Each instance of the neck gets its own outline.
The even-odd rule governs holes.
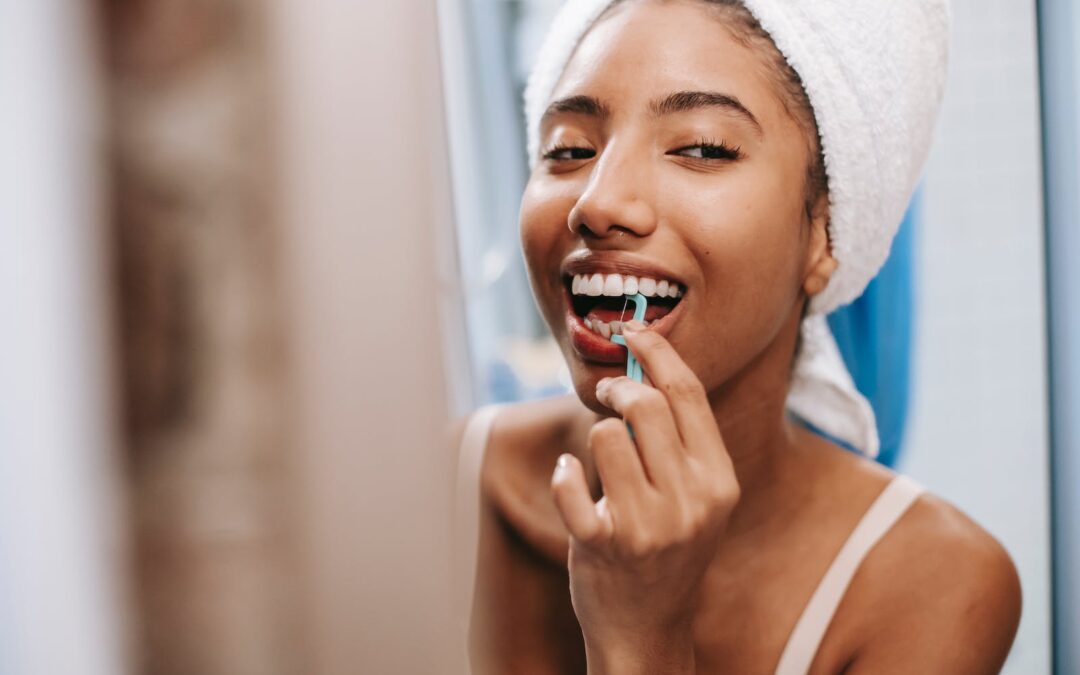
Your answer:
[[[763,381],[756,378],[741,382],[710,398],[725,447],[732,460],[741,495],[729,527],[729,535],[756,528],[781,510],[776,503],[787,494],[783,478],[791,474],[791,461],[798,456],[796,449],[798,438],[797,430],[787,417],[786,408],[787,381],[785,373],[782,379],[767,378]]]
[[[796,452],[803,437],[800,429],[787,417],[786,406],[792,363],[800,328],[800,317],[796,313],[767,348],[721,387],[710,393],[709,399],[726,448],[732,460],[741,495],[729,528],[732,534],[757,527],[772,515],[783,512],[777,508],[779,500],[790,497],[784,478],[792,475],[791,466],[801,453]]]

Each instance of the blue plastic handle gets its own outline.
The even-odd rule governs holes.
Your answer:
[[[610,339],[613,342],[627,347],[627,366],[626,375],[637,382],[643,382],[643,372],[640,364],[629,349],[623,335],[612,335]],[[647,298],[638,292],[637,294],[627,296],[628,300],[634,302],[635,306],[633,320],[641,322],[644,321],[647,305]]]
[[[610,339],[614,343],[627,347],[627,363],[626,376],[639,383],[643,381],[643,371],[641,365],[630,350],[623,336],[613,334]],[[647,298],[639,293],[627,297],[629,301],[633,301],[635,305],[633,320],[638,321],[644,321],[645,314],[647,306]],[[627,421],[626,425],[632,440],[635,436],[632,426]]]

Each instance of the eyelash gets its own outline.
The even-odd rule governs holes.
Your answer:
[[[573,151],[582,151],[595,154],[595,151],[590,149],[562,144],[557,144],[543,154],[543,159],[555,161],[569,161],[592,158],[590,157],[581,157],[559,158],[555,157],[558,153],[569,151],[573,154]]]
[[[676,154],[689,149],[701,148],[703,157],[691,157],[691,159],[698,159],[704,161],[734,161],[743,157],[740,146],[733,147],[722,141],[715,141],[710,139],[702,138],[693,144],[681,147],[668,154]],[[590,149],[562,144],[557,144],[542,154],[544,160],[559,161],[570,161],[588,159],[595,155],[595,151]],[[577,157],[561,158],[555,156],[568,150],[572,156],[576,150],[591,153],[588,157]],[[717,155],[709,157],[709,154]]]
[[[686,146],[674,151],[676,153],[695,148],[701,148],[703,157],[697,158],[692,158],[708,161],[732,161],[737,160],[743,157],[740,146],[731,146],[723,141],[717,141],[705,138],[702,138],[692,145]],[[714,152],[717,156],[710,157],[705,155]]]

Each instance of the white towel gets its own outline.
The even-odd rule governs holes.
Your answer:
[[[829,312],[858,298],[884,263],[928,155],[945,82],[950,14],[948,0],[744,0],[744,5],[754,15],[803,82],[818,125],[829,184],[830,218],[829,237],[838,266],[826,289],[814,298],[802,329],[802,343],[788,399],[788,408],[797,416],[872,457],[878,453],[879,441],[871,405],[856,389],[824,318]],[[568,0],[557,15],[540,52],[525,93],[529,162],[537,161],[539,120],[565,67],[582,36],[610,4],[611,0]]]

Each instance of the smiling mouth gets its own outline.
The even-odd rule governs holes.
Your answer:
[[[666,279],[617,274],[592,273],[566,276],[572,310],[581,320],[586,328],[605,339],[621,334],[623,322],[633,316],[634,305],[628,302],[628,296],[639,293],[649,299],[644,324],[649,325],[670,314],[681,301],[685,292],[679,283]]]

